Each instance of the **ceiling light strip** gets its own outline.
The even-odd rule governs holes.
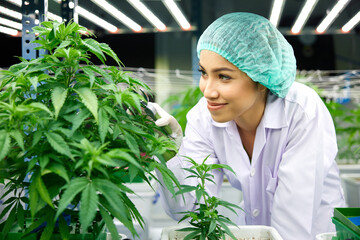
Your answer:
[[[62,18],[59,16],[50,12],[48,12],[48,18],[52,19],[50,20],[55,20],[59,22],[62,22]],[[14,18],[21,20],[22,18],[22,14],[9,9],[7,10],[12,11],[12,13],[8,14],[7,15],[11,16],[12,14]],[[7,0],[8,2],[18,6],[19,7],[23,6],[22,5],[22,0]],[[2,9],[3,7],[0,6],[0,12],[6,14]]]
[[[183,30],[189,30],[191,27],[190,23],[188,21],[177,5],[173,0],[162,0],[162,1],[165,5],[169,11]]]
[[[327,15],[316,29],[317,32],[320,33],[324,33],[327,29],[333,22],[338,15],[343,10],[350,0],[339,0],[332,9]]]
[[[272,24],[276,27],[278,27],[279,22],[281,14],[282,14],[283,9],[285,1],[286,0],[274,0],[273,3],[272,11],[271,12],[270,19],[269,19]]]
[[[57,22],[62,22],[62,17],[61,17],[50,12],[49,13],[48,11],[47,16],[49,19],[59,21]]]
[[[160,31],[165,31],[166,29],[166,25],[157,18],[143,3],[138,0],[128,0],[128,2],[142,14],[150,23]]]
[[[110,32],[117,32],[118,30],[119,29],[115,26],[102,19],[79,6],[78,6],[75,8],[75,12],[76,10],[78,14],[92,22],[101,27],[105,29]]]
[[[347,22],[341,29],[343,32],[348,32],[352,30],[358,23],[359,25],[360,19],[360,10],[356,15]]]
[[[0,6],[0,13],[1,13],[8,16],[12,17],[19,20],[22,20],[22,14],[19,12],[14,11],[4,7]]]
[[[22,0],[6,0],[6,1],[16,5],[19,7],[23,6],[22,5]]]
[[[307,0],[302,9],[292,28],[291,27],[291,32],[294,34],[298,34],[303,28],[305,24],[315,7],[318,1],[319,0]]]
[[[14,36],[18,35],[18,31],[14,29],[2,26],[0,26],[0,32],[10,35]]]
[[[124,14],[117,9],[106,1],[104,0],[90,0],[93,2],[105,11],[112,15],[115,18],[131,29],[136,32],[138,32],[142,30],[142,27]]]
[[[0,17],[0,24],[3,25],[13,28],[17,29],[21,31],[22,29],[22,23],[20,23],[13,21],[9,20],[5,18]]]

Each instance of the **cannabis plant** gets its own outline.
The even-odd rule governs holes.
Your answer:
[[[172,172],[166,167],[163,155],[175,149],[175,145],[162,129],[156,126],[153,119],[147,114],[146,101],[143,92],[150,92],[149,87],[141,81],[131,77],[129,73],[121,70],[122,63],[107,44],[97,42],[89,31],[76,23],[45,22],[33,29],[38,38],[33,42],[38,45],[37,49],[46,50],[46,54],[30,61],[20,58],[20,62],[1,72],[0,79],[0,183],[6,184],[3,198],[10,193],[15,194],[4,202],[5,208],[0,214],[0,219],[7,215],[7,220],[0,225],[0,230],[4,237],[16,227],[24,236],[35,234],[42,239],[54,239],[54,233],[60,234],[62,239],[68,239],[70,233],[84,233],[91,232],[95,239],[106,228],[110,231],[113,239],[118,239],[118,234],[112,219],[116,218],[136,236],[133,220],[143,226],[144,220],[126,194],[134,192],[123,183],[128,179],[140,178],[150,184],[150,178],[158,180],[153,173],[156,168],[162,173],[166,187],[174,193],[173,184],[178,184]],[[106,57],[114,59],[119,66],[105,66]],[[92,58],[100,59],[104,67],[93,65]]]
[[[202,160],[204,161],[200,164],[188,157],[184,157],[193,165],[188,168],[183,169],[191,174],[186,178],[196,178],[199,183],[195,186],[185,185],[181,185],[181,189],[176,194],[182,194],[190,192],[194,192],[196,197],[197,202],[195,203],[196,207],[194,211],[180,212],[181,214],[185,214],[179,223],[189,219],[189,223],[192,227],[186,227],[177,231],[190,232],[184,239],[185,240],[195,239],[202,240],[206,239],[211,240],[225,239],[225,234],[236,240],[228,225],[237,226],[227,217],[219,214],[218,207],[222,206],[237,214],[235,209],[241,209],[239,206],[209,195],[206,190],[206,183],[211,182],[215,184],[214,177],[210,171],[219,170],[223,168],[235,173],[230,166],[222,164],[207,164],[205,163],[209,156]]]
[[[194,107],[203,95],[198,86],[193,86],[178,94],[170,96],[164,101],[163,105],[167,105],[171,107],[171,109],[170,114],[175,117],[175,118],[178,122],[182,128],[182,129],[184,133],[187,121],[186,116],[190,109]]]

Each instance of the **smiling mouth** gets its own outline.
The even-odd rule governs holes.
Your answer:
[[[227,103],[214,103],[208,102],[207,106],[210,111],[215,111],[221,109],[227,105]]]

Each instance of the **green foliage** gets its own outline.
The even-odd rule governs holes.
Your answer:
[[[237,240],[227,225],[237,226],[229,218],[220,214],[217,209],[220,205],[230,210],[236,214],[235,208],[241,209],[239,206],[210,195],[206,192],[205,186],[206,182],[211,182],[215,184],[213,175],[210,172],[214,170],[227,169],[235,174],[235,173],[230,166],[222,164],[207,164],[205,163],[209,156],[207,156],[200,165],[191,158],[186,157],[188,161],[193,165],[189,168],[183,168],[191,174],[186,178],[195,178],[199,180],[199,184],[196,186],[182,185],[180,190],[175,194],[182,194],[190,192],[194,192],[196,197],[197,202],[194,204],[198,207],[193,211],[181,212],[184,216],[179,222],[179,223],[189,218],[190,227],[183,228],[177,231],[191,232],[183,239],[186,240],[194,239],[203,240],[207,239],[212,240],[225,239],[226,234],[232,238],[232,239]]]
[[[333,119],[337,136],[338,145],[339,151],[337,156],[338,160],[349,160],[357,162],[360,160],[360,151],[357,150],[360,148],[360,105],[353,107],[348,107],[342,104],[332,101],[325,102],[325,103]]]
[[[190,109],[195,106],[200,99],[203,95],[198,86],[194,86],[189,88],[183,92],[176,95],[173,95],[169,97],[164,101],[163,105],[170,105],[171,109],[171,110],[170,114],[175,117],[175,118],[178,122],[182,128],[183,132],[184,132],[186,125],[187,121],[186,116]]]
[[[8,69],[0,72],[0,183],[6,183],[3,198],[13,191],[15,197],[10,197],[4,204],[5,208],[0,214],[1,219],[6,213],[10,214],[6,222],[0,225],[0,229],[5,235],[14,228],[19,227],[25,236],[40,225],[45,224],[38,233],[40,239],[51,239],[53,232],[60,232],[65,239],[74,228],[73,224],[68,227],[62,214],[70,214],[72,223],[79,221],[81,232],[92,231],[96,236],[107,227],[115,240],[119,238],[112,222],[116,217],[136,236],[133,219],[143,225],[143,219],[127,195],[134,192],[124,185],[126,178],[131,180],[139,178],[148,183],[150,177],[158,181],[153,173],[155,168],[159,169],[169,190],[174,192],[174,184],[180,187],[172,172],[166,167],[163,155],[168,152],[176,151],[176,146],[143,110],[147,104],[141,92],[150,90],[147,85],[121,69],[121,61],[107,44],[99,43],[89,35],[87,29],[73,22],[67,24],[55,22],[44,22],[33,30],[40,34],[34,42],[39,45],[38,49],[45,49],[49,53],[30,61],[23,59]],[[120,66],[95,66],[91,61],[91,56],[96,56],[105,64],[107,57],[113,58]],[[29,218],[31,223],[25,228],[25,223]],[[156,161],[155,156],[161,161]]]

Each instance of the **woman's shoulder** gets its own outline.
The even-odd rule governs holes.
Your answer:
[[[296,108],[298,111],[300,110],[310,118],[312,118],[319,114],[319,110],[324,110],[324,104],[317,92],[308,86],[304,84],[298,82],[294,82],[284,100],[285,102],[285,106],[290,109]]]

